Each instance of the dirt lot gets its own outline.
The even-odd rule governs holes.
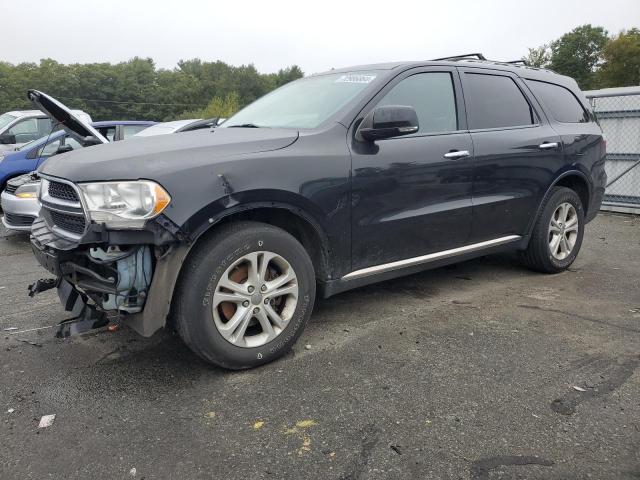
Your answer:
[[[32,257],[26,236],[3,233],[0,239],[0,326],[2,330],[0,393],[0,478],[5,479],[78,478],[82,479],[301,478],[386,479],[390,478],[533,479],[595,478],[636,479],[640,477],[640,218],[602,214],[588,226],[582,253],[570,271],[551,277],[522,270],[511,256],[493,256],[356,290],[320,303],[296,350],[280,361],[249,372],[231,373],[207,366],[190,353],[175,336],[164,332],[146,340],[126,330],[63,340],[54,340],[51,326],[65,318],[53,291],[32,300],[26,296],[27,284],[46,275]],[[57,414],[52,427],[37,429],[41,415]]]

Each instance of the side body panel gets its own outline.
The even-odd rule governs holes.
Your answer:
[[[196,238],[226,216],[254,208],[281,208],[290,211],[311,224],[325,241],[331,263],[330,268],[333,278],[349,273],[351,264],[350,185],[350,157],[345,140],[346,128],[337,123],[325,130],[311,133],[301,132],[300,137],[292,144],[282,149],[235,158],[189,172],[188,178],[182,178],[182,186],[168,182],[168,192],[181,188],[181,198],[189,204],[203,206],[184,221],[176,222],[187,235]],[[167,217],[174,219],[171,212],[167,211]]]
[[[472,211],[471,196],[472,190],[473,148],[470,135],[465,130],[465,122],[458,75],[453,67],[427,67],[407,70],[399,75],[375,96],[359,114],[349,132],[348,140],[352,155],[353,173],[352,218],[352,269],[356,270],[464,245],[469,237]],[[456,93],[456,108],[458,112],[458,131],[442,133],[418,133],[414,135],[370,142],[358,140],[355,133],[360,122],[392,88],[409,76],[431,72],[451,74]],[[469,151],[469,157],[455,159],[445,158],[444,154],[454,150]]]
[[[473,215],[473,226],[469,242],[473,243],[512,234],[525,235],[531,218],[535,214],[542,197],[564,163],[560,137],[549,123],[539,104],[516,75],[502,71],[494,71],[490,69],[460,68],[467,110],[469,109],[469,101],[470,89],[466,74],[496,74],[512,78],[526,98],[534,112],[535,124],[526,126],[471,130],[474,148]],[[544,149],[539,146],[545,143],[558,144],[556,148]]]
[[[563,146],[564,162],[562,170],[557,177],[566,173],[576,171],[581,173],[588,186],[589,201],[584,207],[586,211],[586,220],[590,222],[597,214],[601,204],[607,182],[605,167],[606,152],[604,146],[602,130],[596,121],[595,116],[590,105],[573,80],[569,79],[562,84],[555,84],[568,89],[587,112],[589,122],[569,123],[561,122],[554,119],[550,112],[547,116],[554,130],[558,133]],[[544,104],[544,99],[538,98],[539,103]]]

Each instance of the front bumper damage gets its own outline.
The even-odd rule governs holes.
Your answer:
[[[91,224],[82,238],[74,239],[59,235],[41,216],[34,222],[31,232],[31,244],[34,255],[40,264],[56,277],[49,282],[40,281],[32,285],[30,295],[55,287],[65,310],[73,316],[67,321],[63,322],[57,336],[67,336],[80,333],[112,323],[121,323],[130,327],[146,338],[165,326],[170,311],[172,294],[183,261],[189,249],[189,241],[169,219],[162,215],[147,223],[143,230],[123,230],[111,231],[98,224]]]

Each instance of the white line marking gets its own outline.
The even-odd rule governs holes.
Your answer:
[[[24,333],[35,331],[52,328],[56,327],[58,325],[52,325],[50,326],[40,327],[23,330],[14,332],[9,332],[8,335],[15,335],[19,334]]]

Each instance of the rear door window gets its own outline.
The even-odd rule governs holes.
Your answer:
[[[571,91],[561,86],[545,82],[532,80],[526,80],[527,85],[529,86],[534,94],[546,108],[555,120],[562,123],[585,123],[590,121],[589,114]]]
[[[429,133],[448,132],[456,131],[458,127],[456,105],[453,82],[450,72],[427,72],[412,75],[402,80],[389,91],[378,104],[378,106],[396,105],[411,106],[416,110],[419,122],[419,130],[417,135]]]
[[[483,129],[528,126],[536,123],[536,118],[532,108],[520,89],[512,78],[508,76],[488,74],[465,73],[465,99],[469,124],[469,129]]]

